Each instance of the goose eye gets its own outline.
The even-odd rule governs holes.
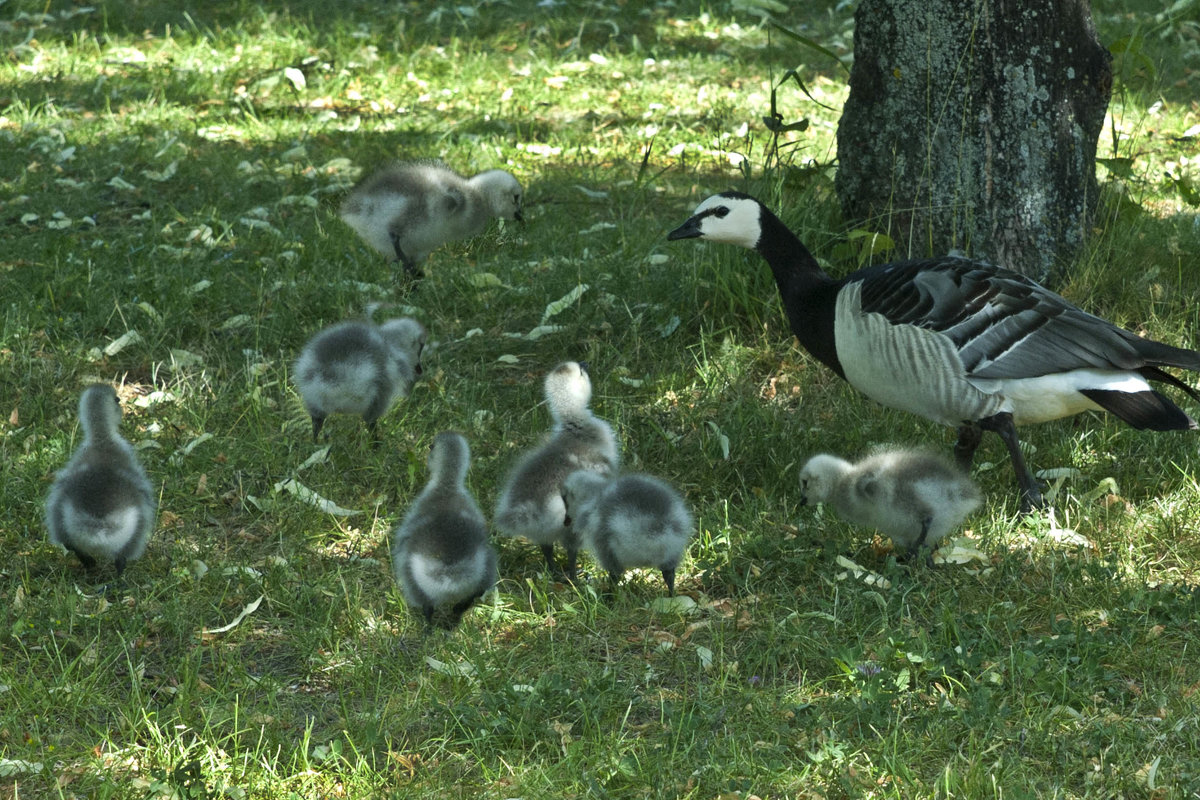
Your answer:
[[[713,215],[718,218],[722,218],[726,217],[729,213],[729,208],[724,206],[720,206],[713,210]]]

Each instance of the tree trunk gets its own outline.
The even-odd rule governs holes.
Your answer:
[[[1094,160],[1112,85],[1111,56],[1097,37],[1086,0],[862,0],[855,14],[855,58],[848,97],[838,129],[837,195],[849,220],[889,233],[903,256],[941,255],[954,249],[1044,279],[1057,259],[1069,257],[1088,232],[1097,196]]]

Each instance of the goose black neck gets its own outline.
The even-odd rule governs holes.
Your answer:
[[[822,270],[815,258],[797,237],[772,213],[764,207],[760,217],[761,235],[756,249],[771,267],[791,329],[802,346],[841,377],[845,376],[836,352],[834,333],[836,299],[839,283]]]
[[[756,249],[766,260],[770,266],[785,303],[793,296],[806,293],[823,284],[833,284],[833,279],[823,271],[813,255],[786,225],[768,209],[763,206],[760,218],[761,235]]]

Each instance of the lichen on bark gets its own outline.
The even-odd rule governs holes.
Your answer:
[[[935,255],[957,250],[1039,277],[1081,245],[1089,229],[1097,194],[1094,158],[1111,90],[1111,57],[1097,37],[1086,0],[863,0],[856,12],[855,57],[848,97],[838,129],[837,191],[845,213],[852,222],[888,232],[904,255]]]

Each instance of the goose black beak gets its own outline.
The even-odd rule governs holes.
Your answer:
[[[675,240],[700,237],[702,234],[700,227],[700,221],[699,217],[693,216],[680,226],[670,232],[667,236],[668,240]]]

